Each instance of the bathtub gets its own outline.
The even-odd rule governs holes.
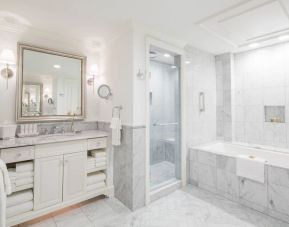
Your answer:
[[[239,203],[246,206],[289,223],[289,154],[286,149],[276,150],[257,147],[252,147],[242,144],[238,144],[219,142],[215,142],[194,147],[189,148],[189,169],[190,167],[189,179],[190,183],[198,187]],[[265,182],[262,183],[242,177],[237,176],[236,171],[236,162],[238,155],[255,156],[266,160],[265,169]]]
[[[215,143],[206,144],[201,146],[195,147],[197,149],[217,154],[232,157],[236,157],[239,155],[255,156],[266,160],[268,165],[280,167],[284,168],[289,169],[289,151],[286,149],[275,149],[272,147],[262,147],[257,145],[253,145],[253,147],[245,144],[237,144],[221,142],[213,142]]]

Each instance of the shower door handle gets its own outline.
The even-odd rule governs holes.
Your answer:
[[[205,112],[205,96],[204,92],[200,92],[199,95],[199,111],[201,112]]]

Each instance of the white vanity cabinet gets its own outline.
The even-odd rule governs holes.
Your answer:
[[[74,137],[72,141],[70,137],[58,139],[58,137],[44,140],[40,138],[39,141],[35,140],[35,144],[16,146],[21,142],[27,140],[16,139],[14,146],[2,148],[0,150],[0,158],[5,161],[8,168],[15,168],[16,163],[25,162],[30,162],[34,163],[34,183],[29,188],[33,193],[33,210],[7,218],[7,225],[12,226],[41,216],[78,203],[95,197],[101,195],[114,196],[114,188],[111,179],[110,160],[111,162],[109,151],[107,148],[107,136],[104,132],[96,131],[90,131]],[[103,167],[94,171],[106,174],[103,186],[94,189],[88,188],[88,176],[90,173],[88,169],[88,158],[92,150],[98,150],[105,153],[106,161]],[[19,188],[19,190],[26,190]]]
[[[84,194],[86,187],[86,174],[87,140],[80,140],[78,141],[65,142],[41,145],[36,146],[35,172],[36,173],[34,189],[35,187],[35,209],[39,209],[50,206],[53,204],[61,203],[63,201],[67,201]]]
[[[35,166],[34,189],[34,209],[37,210],[42,208],[51,206],[62,202],[62,196],[63,174],[63,155],[55,156],[37,159],[35,161]]]
[[[77,197],[84,194],[86,189],[86,164],[87,156],[86,152],[77,152],[79,153],[68,154],[64,155],[64,163],[63,184],[63,200],[66,201]]]

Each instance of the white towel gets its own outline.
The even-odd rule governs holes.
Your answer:
[[[31,201],[33,200],[33,193],[31,189],[29,190],[28,190],[16,192],[11,195],[7,197],[7,207],[15,206],[16,205]]]
[[[97,183],[98,183],[105,180],[106,179],[106,175],[103,173],[91,173],[93,174],[89,174],[87,177],[87,185],[91,185]]]
[[[29,178],[16,179],[15,183],[17,187],[20,186],[21,186],[33,183],[34,182],[34,178],[32,177],[27,177]]]
[[[5,163],[0,159],[0,227],[5,227],[6,225],[6,203],[7,195],[11,194],[12,191],[11,184],[9,177],[8,171]]]
[[[97,168],[106,166],[106,162],[100,162],[95,164],[95,168]]]
[[[21,214],[25,213],[29,211],[32,211],[33,207],[33,202],[31,201],[28,202],[20,204],[7,208],[7,218],[15,216]]]
[[[95,158],[102,158],[106,157],[106,152],[104,151],[99,151],[93,150],[95,151],[91,151],[91,156]]]
[[[87,186],[87,190],[88,192],[101,188],[105,187],[105,182],[104,181],[99,183],[98,183]]]
[[[9,167],[8,172],[10,179],[12,177],[16,177],[17,173],[16,175],[16,169],[14,168],[10,168]]]
[[[95,161],[95,163],[104,162],[106,162],[106,158],[96,158]]]
[[[31,160],[30,162],[26,162],[16,163],[16,173],[26,172],[31,171],[33,171],[34,168],[33,163]]]
[[[122,124],[120,119],[118,118],[112,118],[110,127],[112,130],[112,145],[117,146],[121,145],[121,134]]]
[[[265,179],[265,164],[266,160],[256,157],[247,156],[243,155],[239,155],[237,158],[236,173],[238,176],[246,178],[262,183],[264,183]]]
[[[33,188],[34,184],[35,183],[30,183],[32,184],[27,184],[19,186],[19,187],[32,188]],[[16,184],[12,185],[12,192],[20,191],[18,190],[20,189],[16,187]]]
[[[32,171],[28,171],[30,172],[23,172],[19,173],[16,175],[16,179],[19,179],[33,177],[34,176],[34,172]]]

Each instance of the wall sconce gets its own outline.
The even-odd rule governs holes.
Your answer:
[[[95,92],[95,76],[97,76],[99,72],[99,69],[97,64],[93,64],[92,66],[91,64],[90,71],[91,76],[87,81],[87,83],[88,85],[93,87],[93,95]]]
[[[13,71],[8,67],[11,65],[15,65],[15,58],[13,53],[12,50],[7,49],[3,49],[0,55],[0,62],[6,65],[6,67],[5,68],[1,70],[1,76],[5,78],[6,80],[6,89],[8,89],[8,79],[13,77]]]

